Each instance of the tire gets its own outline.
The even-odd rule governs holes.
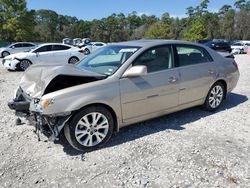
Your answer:
[[[9,55],[10,55],[10,53],[6,51],[3,51],[1,55],[2,57],[3,58]]]
[[[203,108],[208,111],[213,112],[217,110],[221,105],[224,99],[226,94],[225,87],[221,82],[216,82],[211,88],[209,91],[204,104],[203,103]]]
[[[70,64],[77,64],[75,63],[79,62],[79,58],[75,57],[71,57],[68,62]]]
[[[19,70],[24,71],[32,64],[30,60],[24,59],[25,60],[21,60],[17,67]]]
[[[85,56],[86,55],[89,55],[90,53],[90,51],[87,47],[84,51]]]
[[[114,127],[114,120],[110,112],[105,108],[101,106],[92,106],[83,109],[76,113],[70,121],[69,124],[65,125],[64,129],[64,133],[67,140],[73,148],[78,149],[76,150],[87,152],[92,151],[100,147],[108,141],[111,137],[113,133]],[[94,118],[97,120],[93,123]]]

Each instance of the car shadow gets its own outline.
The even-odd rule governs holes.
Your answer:
[[[118,145],[135,140],[139,138],[153,134],[159,132],[171,130],[176,130],[180,131],[185,129],[185,126],[188,126],[189,123],[194,122],[200,119],[228,109],[234,108],[240,104],[246,102],[249,98],[246,96],[234,93],[227,94],[227,99],[223,103],[218,111],[214,112],[203,111],[200,107],[196,107],[184,110],[157,118],[140,123],[120,129],[119,133],[114,135],[108,143],[103,147],[112,147]],[[55,143],[58,144],[62,144],[65,152],[69,155],[79,155],[84,153],[74,149],[69,145],[64,136],[61,136],[60,140]]]

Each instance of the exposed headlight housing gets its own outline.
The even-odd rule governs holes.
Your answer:
[[[49,99],[45,99],[41,101],[41,106],[43,109],[47,109],[50,105],[54,104],[55,100],[56,99],[53,98]]]

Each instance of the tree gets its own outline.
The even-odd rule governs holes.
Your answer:
[[[173,37],[170,34],[170,28],[168,24],[164,23],[161,21],[159,21],[152,25],[146,33],[145,36],[145,38],[152,39],[170,39]]]
[[[162,14],[161,19],[162,22],[170,25],[171,21],[171,19],[169,13],[166,12]]]
[[[234,6],[238,9],[240,9],[245,8],[246,4],[246,0],[237,0],[234,4]]]
[[[191,41],[196,41],[204,39],[207,39],[207,36],[205,24],[201,19],[197,19],[194,21],[193,22],[191,26],[188,30],[184,35],[184,40]]]
[[[204,0],[200,3],[200,5],[196,7],[198,8],[196,8],[198,13],[200,14],[198,15],[204,15],[202,14],[208,13],[208,8],[209,0]]]
[[[250,12],[245,9],[241,9],[240,12],[237,13],[235,17],[236,25],[235,23],[236,27],[235,26],[236,35],[237,39],[241,40],[245,40],[250,38]]]
[[[49,10],[45,10],[41,9],[43,10],[38,10],[36,13],[36,19],[37,25],[36,30],[40,35],[40,40],[45,42],[56,41],[56,35],[58,27],[58,14],[54,11]]]
[[[220,22],[220,28],[221,36],[226,39],[229,40],[237,39],[235,37],[235,10],[231,9],[230,10],[229,9],[221,19]]]
[[[224,16],[228,11],[232,9],[232,6],[230,5],[225,5],[221,7],[218,13],[220,16]]]
[[[191,6],[186,9],[187,11],[187,13],[185,14],[187,14],[189,18],[193,17],[195,13],[195,8]]]
[[[33,10],[29,11],[27,10],[26,5],[26,1],[24,0],[0,0],[0,35],[2,40],[13,41],[18,41],[33,40],[35,34],[34,33],[34,28],[35,24],[34,19],[34,14],[35,12]]]
[[[219,38],[221,37],[220,33],[220,29],[218,28],[220,28],[219,17],[217,13],[205,13],[207,14],[203,15],[202,19],[206,29],[206,34],[207,34],[206,38],[210,39]]]

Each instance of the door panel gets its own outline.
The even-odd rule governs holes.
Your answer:
[[[52,63],[55,62],[53,63],[58,63],[67,64],[69,59],[71,55],[70,48],[69,46],[61,45],[53,45],[53,53],[54,59]]]
[[[148,73],[144,76],[133,78],[123,78],[120,80],[121,102],[123,117],[124,122],[133,120],[141,116],[145,116],[155,113],[160,112],[169,108],[178,106],[179,84],[179,72],[178,68],[174,68],[174,63],[172,50],[172,46],[168,45],[163,46],[158,46],[151,48],[147,50],[138,57],[132,64],[132,66],[146,66]]]
[[[213,83],[215,79],[216,73],[216,68],[215,63],[211,62],[207,62],[209,63],[204,63],[190,66],[180,67],[181,82],[180,85],[180,94],[179,99],[180,105],[184,104],[201,99],[205,98],[208,92],[209,88]]]
[[[124,121],[149,114],[162,111],[162,110],[178,106],[179,84],[178,80],[179,78],[179,74],[177,69],[172,69],[146,75],[146,76],[134,78],[124,78],[120,80],[121,100],[123,119]],[[173,82],[172,78],[176,78],[176,82]]]
[[[33,52],[36,53],[36,58],[34,58],[34,62],[45,63],[50,63],[54,61],[53,55],[53,51],[51,51],[52,49],[52,45],[45,45],[35,50],[37,51]]]
[[[190,45],[176,45],[177,58],[179,63],[181,80],[180,85],[180,90],[179,103],[180,105],[188,103],[199,100],[205,98],[208,92],[209,88],[214,81],[217,74],[216,69],[217,71],[216,65],[209,54],[204,48],[196,46]]]
[[[55,62],[53,52],[51,51],[47,51],[49,52],[40,52],[37,56],[37,61],[40,63],[51,63]]]

